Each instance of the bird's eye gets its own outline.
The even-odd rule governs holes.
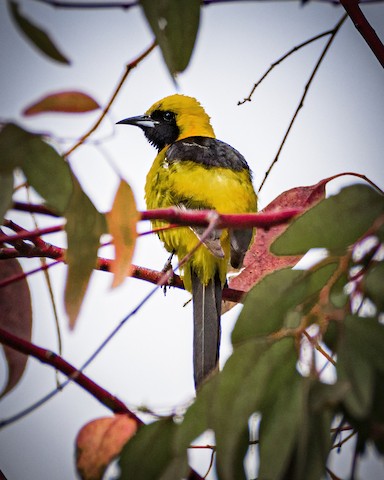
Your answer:
[[[168,122],[171,122],[174,118],[174,113],[170,111],[165,111],[163,114],[163,119]]]

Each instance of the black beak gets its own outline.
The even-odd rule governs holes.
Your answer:
[[[137,126],[144,129],[149,128],[153,128],[160,123],[154,120],[149,116],[147,115],[140,115],[138,116],[132,117],[124,119],[116,123],[119,124],[124,124]]]

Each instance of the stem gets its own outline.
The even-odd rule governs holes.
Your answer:
[[[33,357],[39,360],[43,363],[51,366],[58,370],[68,377],[68,379],[78,384],[104,405],[115,413],[122,413],[126,414],[140,425],[142,423],[140,419],[126,407],[124,403],[116,397],[112,395],[58,355],[51,351],[37,346],[30,342],[20,338],[1,328],[0,329],[0,342],[22,353]],[[4,423],[0,423],[0,426],[4,426]]]
[[[273,167],[277,162],[279,158],[281,152],[301,108],[304,106],[304,101],[309,89],[322,62],[334,39],[337,33],[348,16],[345,14],[339,21],[332,31],[330,38],[325,46],[311,75],[306,85],[305,86],[304,91],[297,108],[293,116],[286,132],[275,157],[265,174],[264,178],[258,190],[260,192],[271,171]]]
[[[317,35],[302,43],[294,47],[289,51],[273,63],[272,63],[270,67],[254,85],[251,91],[248,96],[243,99],[242,101],[238,101],[237,105],[241,105],[248,101],[250,102],[252,96],[257,88],[273,69],[288,57],[302,48],[312,43],[325,36],[332,34],[333,30],[329,30]]]
[[[156,46],[156,41],[154,41],[144,52],[126,66],[126,69],[120,80],[109,101],[103,110],[100,116],[93,126],[80,138],[78,142],[69,149],[63,156],[67,156],[84,143],[84,142],[98,127],[108,112],[110,108],[122,87],[131,70],[135,68],[145,57],[149,55]]]
[[[384,66],[384,46],[380,39],[373,28],[370,24],[361,10],[359,6],[359,2],[356,0],[340,0],[340,2],[349,16],[353,22],[356,28],[364,39],[367,44],[377,59],[380,63],[383,68]]]

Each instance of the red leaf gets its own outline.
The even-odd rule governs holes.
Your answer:
[[[32,315],[31,302],[29,288],[26,279],[24,279],[9,284],[0,288],[0,327],[23,339],[31,341]],[[18,352],[7,346],[3,346],[4,352],[8,367],[8,379],[6,384],[1,393],[0,397],[4,396],[17,385],[24,371],[28,357]],[[0,281],[22,274],[22,270],[17,260],[14,259],[0,260]]]
[[[275,270],[295,265],[301,258],[301,256],[275,256],[270,251],[270,246],[275,239],[287,228],[289,224],[273,226],[269,230],[257,229],[254,241],[244,260],[244,270],[238,275],[232,278],[229,282],[230,287],[238,290],[247,291],[265,276]],[[303,187],[297,187],[282,193],[267,206],[263,209],[263,213],[291,208],[301,208],[307,210],[313,206],[325,197],[325,187],[328,181],[335,177],[332,177],[321,181],[315,185]]]
[[[23,115],[28,116],[49,112],[74,113],[82,113],[91,111],[100,108],[99,104],[91,97],[87,94],[77,91],[68,91],[64,92],[57,92],[46,96],[29,106],[23,111]]]
[[[117,414],[113,417],[105,417],[94,420],[85,425],[78,434],[76,441],[76,463],[78,472],[83,480],[101,480],[106,469],[110,462],[118,455],[125,444],[136,432],[138,426],[136,421],[124,414]]]

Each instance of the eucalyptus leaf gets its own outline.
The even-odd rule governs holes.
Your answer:
[[[166,64],[172,76],[185,70],[190,60],[194,46],[199,26],[200,10],[201,2],[198,0],[158,0],[155,2],[151,0],[140,0],[144,13],[159,45]]]
[[[63,214],[69,202],[73,188],[71,172],[68,164],[60,154],[50,145],[43,140],[40,135],[33,134],[25,130],[14,124],[10,123],[5,126],[0,134],[0,147],[1,169],[5,172],[9,172],[16,167],[20,167],[23,171],[30,186],[34,188],[41,197],[46,200],[47,204],[59,214]]]
[[[81,305],[86,292],[92,271],[96,266],[100,237],[107,230],[104,216],[98,212],[75,178],[74,179],[74,191],[67,209],[65,213],[67,220],[66,229],[68,242],[68,246],[66,259],[68,266],[68,270],[65,291],[65,306],[69,317],[70,327],[73,328],[80,310]]]
[[[186,452],[181,456],[176,456],[173,449],[175,432],[178,426],[174,422],[172,418],[166,418],[148,425],[141,427],[136,435],[124,446],[119,460],[120,472],[120,480],[131,478],[137,480],[167,480],[172,478],[183,478],[187,472]]]
[[[288,323],[292,325],[292,317],[290,311],[305,301],[315,302],[314,295],[322,289],[336,268],[336,264],[331,263],[310,271],[305,271],[286,269],[279,270],[265,277],[257,284],[251,290],[247,295],[244,305],[232,334],[232,341],[235,345],[256,336],[268,335],[280,329]],[[296,324],[299,319],[295,318]]]
[[[239,462],[238,453],[242,451],[244,430],[247,426],[248,419],[254,413],[259,411],[272,402],[286,385],[293,381],[296,371],[297,354],[295,349],[294,340],[290,338],[285,338],[277,342],[273,343],[264,339],[252,340],[237,348],[226,364],[219,378],[219,386],[213,414],[213,427],[216,436],[217,456],[217,467],[220,477],[224,479],[237,478],[235,469]]]
[[[13,174],[5,173],[0,173],[0,224],[2,224],[4,217],[12,202],[13,186]]]
[[[376,306],[379,312],[384,312],[384,262],[382,261],[371,269],[369,270],[364,279],[363,284],[364,291],[367,296],[371,299]]]
[[[35,25],[26,17],[20,13],[18,2],[10,1],[8,3],[12,17],[16,24],[27,38],[37,49],[51,59],[64,64],[70,64],[70,62],[60,51],[55,45],[47,33]]]
[[[298,374],[292,375],[292,381],[286,384],[286,385],[275,398],[263,411],[260,427],[259,439],[260,463],[258,478],[260,480],[272,479],[277,480],[283,478],[288,466],[300,432],[300,420],[303,407],[302,402],[302,379]]]
[[[345,188],[338,194],[322,201],[293,221],[289,227],[271,246],[272,252],[277,255],[294,255],[306,253],[311,248],[325,248],[333,252],[343,251],[358,240],[373,224],[376,219],[384,213],[384,196],[368,186],[359,184]]]

